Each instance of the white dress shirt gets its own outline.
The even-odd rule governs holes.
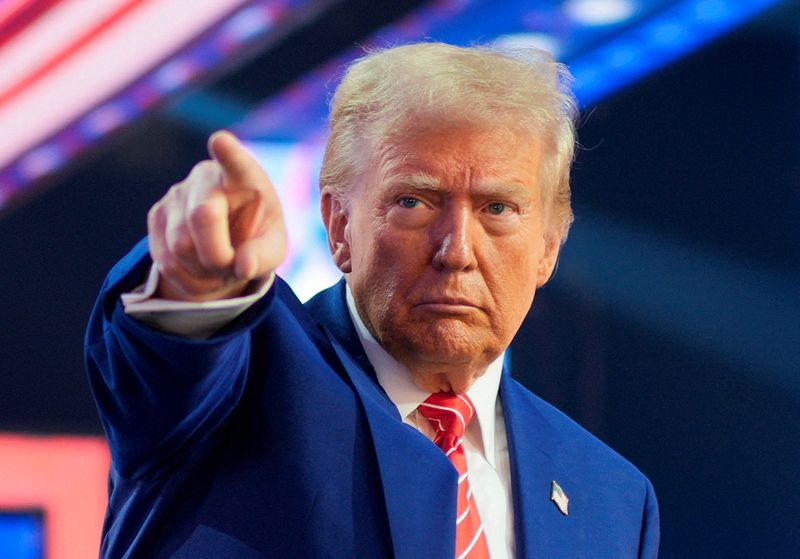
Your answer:
[[[514,557],[515,546],[510,467],[508,444],[502,409],[498,394],[503,364],[501,354],[466,392],[476,409],[476,417],[467,428],[463,441],[470,475],[470,482],[481,517],[492,559],[510,559]],[[268,291],[274,280],[272,276],[259,285],[247,296],[219,301],[201,302],[182,302],[153,298],[158,279],[157,269],[153,266],[145,284],[134,292],[121,295],[126,313],[160,330],[175,334],[200,338],[208,336],[247,309]],[[433,440],[435,434],[428,421],[418,413],[417,408],[431,394],[416,386],[409,370],[397,361],[380,346],[368,331],[358,315],[349,286],[347,286],[347,307],[365,352],[376,373],[380,385],[397,408],[402,420]]]

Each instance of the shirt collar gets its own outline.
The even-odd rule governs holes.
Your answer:
[[[416,385],[409,369],[393,358],[374,338],[359,317],[349,285],[346,285],[346,300],[350,316],[367,357],[374,369],[379,383],[399,411],[401,418],[405,421],[431,393],[423,390]],[[485,458],[494,468],[495,465],[495,435],[496,403],[502,373],[504,354],[501,354],[473,384],[467,391],[468,396],[475,406]]]

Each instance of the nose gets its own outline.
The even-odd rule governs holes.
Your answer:
[[[470,207],[453,207],[442,213],[441,217],[434,223],[431,232],[436,244],[437,248],[433,258],[433,264],[436,269],[451,271],[458,271],[470,269],[476,265],[474,248],[475,220]]]

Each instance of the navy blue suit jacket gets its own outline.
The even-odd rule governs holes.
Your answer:
[[[426,438],[400,420],[397,410],[377,384],[347,312],[343,282],[302,305],[280,280],[264,299],[210,340],[192,340],[157,332],[124,314],[118,296],[140,282],[150,261],[143,241],[110,272],[93,313],[86,336],[87,369],[112,452],[109,501],[101,552],[103,557],[251,559],[276,558],[348,558],[449,559],[453,558],[456,474],[448,459]],[[658,507],[649,481],[635,468],[578,425],[504,374],[500,389],[511,458],[517,556],[543,558],[652,558],[658,553]],[[550,500],[551,480],[556,480],[570,498],[567,517]]]

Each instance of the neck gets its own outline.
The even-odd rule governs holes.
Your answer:
[[[423,390],[434,393],[439,392],[465,393],[485,372],[493,359],[486,362],[474,363],[420,363],[417,359],[411,361],[393,356],[407,367],[410,371],[415,384]]]

